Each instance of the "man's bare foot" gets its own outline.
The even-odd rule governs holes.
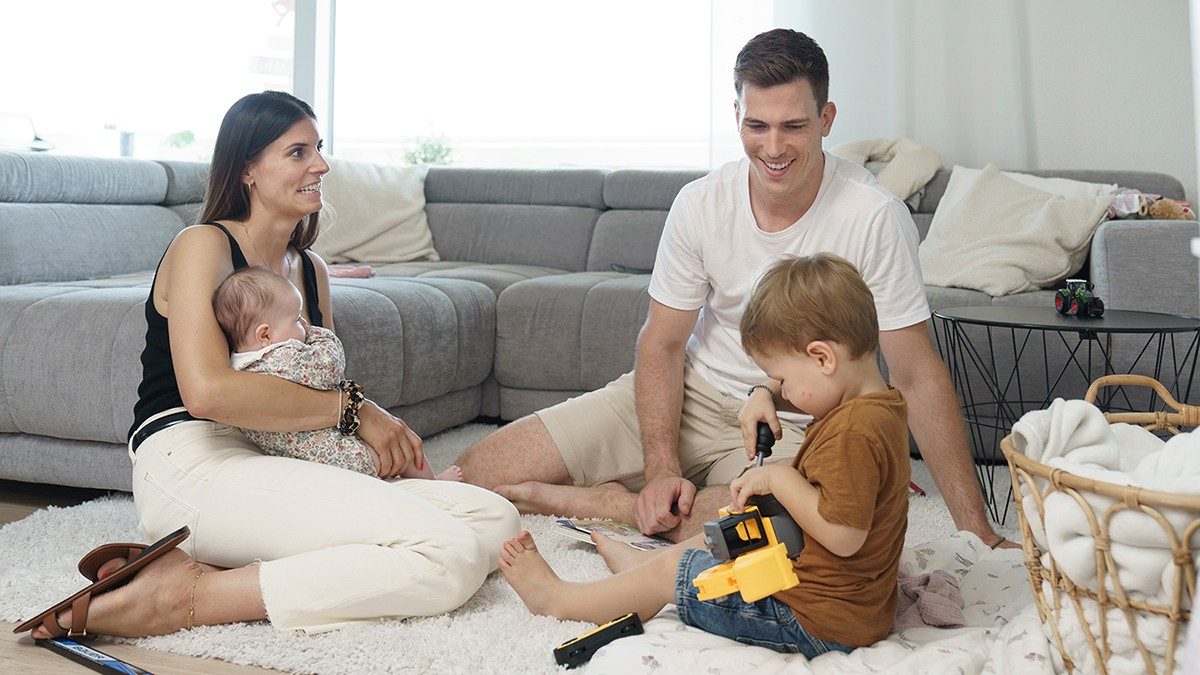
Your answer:
[[[639,565],[655,555],[654,551],[643,551],[613,540],[604,535],[597,532],[591,532],[591,539],[596,544],[597,550],[604,560],[611,573],[617,574]]]
[[[188,610],[192,584],[203,567],[181,551],[174,549],[138,572],[130,582],[119,588],[93,596],[88,610],[86,628],[88,632],[115,636],[132,637],[169,634],[184,627]],[[64,627],[70,626],[72,611],[68,609],[57,614],[57,622]],[[101,568],[101,576],[106,576],[125,561],[112,561]],[[43,625],[32,632],[34,638],[49,638],[49,633]]]
[[[506,541],[501,549],[499,566],[502,573],[532,613],[540,615],[554,615],[554,601],[560,590],[564,587],[564,583],[553,571],[537,549],[529,531],[521,531],[518,535]]]
[[[435,479],[459,482],[463,481],[463,474],[461,469],[457,465],[453,465],[444,471],[436,474]]]
[[[510,485],[500,485],[495,488],[495,492],[509,500],[522,514],[535,513],[540,513],[541,502],[539,497],[543,483],[531,481]]]

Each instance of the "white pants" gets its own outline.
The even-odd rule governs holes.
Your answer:
[[[153,434],[131,455],[134,465],[133,489],[141,534],[149,543],[186,524],[192,534],[180,547],[201,562],[229,569],[261,562],[260,585],[269,620],[278,628],[321,632],[383,617],[427,616],[451,611],[470,599],[497,564],[501,543],[518,532],[520,523],[516,508],[497,494],[462,482],[407,479],[384,480],[313,462],[264,455],[235,427],[204,421],[179,423]]]

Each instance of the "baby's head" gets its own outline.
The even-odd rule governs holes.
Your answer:
[[[292,339],[305,341],[307,336],[306,323],[301,315],[303,301],[298,289],[285,278],[260,267],[245,267],[234,272],[221,283],[214,294],[213,305],[215,316],[231,347],[236,352],[255,351],[268,345]]]
[[[782,383],[782,396],[798,409],[820,418],[841,403],[842,395],[871,378],[880,377],[876,361],[879,327],[872,293],[854,266],[836,255],[822,253],[811,256],[783,259],[771,265],[757,283],[742,317],[740,327],[743,347],[768,376]]]

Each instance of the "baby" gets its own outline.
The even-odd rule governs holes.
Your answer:
[[[302,318],[303,302],[300,293],[288,280],[262,268],[248,267],[233,272],[216,290],[213,301],[215,315],[232,348],[231,362],[234,369],[273,375],[317,390],[333,390],[344,379],[345,357],[341,342],[330,330],[310,325]],[[268,454],[318,462],[374,476],[380,472],[378,455],[355,435],[346,435],[331,427],[312,431],[274,432],[243,429],[246,436]],[[402,477],[461,481],[462,472],[455,466],[435,476],[427,464],[420,471],[411,465],[402,473]]]

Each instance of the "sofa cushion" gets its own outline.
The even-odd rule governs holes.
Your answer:
[[[322,178],[323,207],[319,236],[313,247],[324,259],[333,262],[361,261],[400,262],[419,260],[438,260],[425,212],[424,183],[428,166],[402,167],[329,159],[330,171]]]
[[[918,252],[925,281],[936,285],[972,288],[997,296],[1047,287],[1079,270],[1087,254],[1092,235],[1112,200],[1109,194],[1066,198],[1026,186],[1008,177],[989,165],[966,192],[961,202],[939,207],[929,231]]]
[[[586,272],[533,279],[513,284],[501,294],[497,304],[496,356],[495,373],[500,386],[509,388],[581,391],[598,389],[633,368],[636,337],[647,315],[649,304],[649,275],[627,275],[616,273]]]
[[[160,160],[156,162],[163,167],[168,180],[166,194],[161,204],[169,206],[201,203],[205,196],[209,164],[202,162],[170,160]]]
[[[614,271],[613,265],[644,270],[653,269],[659,240],[664,227],[667,211],[659,210],[630,210],[620,209],[602,212],[596,222],[587,262],[587,271]]]
[[[486,284],[497,296],[506,288],[516,282],[544,276],[567,274],[564,270],[546,267],[523,265],[509,265],[439,261],[416,261],[404,263],[400,263],[372,266],[377,275],[404,278],[433,278],[464,279]]]
[[[1162,173],[1138,171],[1068,170],[1027,170],[1021,169],[1020,173],[1043,177],[1053,177],[1097,183],[1114,183],[1121,187],[1134,188],[1146,193],[1156,194],[1178,200],[1185,199],[1184,189],[1180,181],[1171,176]],[[934,213],[948,185],[951,175],[950,170],[939,170],[927,185],[918,209],[919,213]]]
[[[684,186],[707,175],[708,171],[699,170],[689,171],[659,171],[636,169],[617,169],[609,173],[604,179],[604,204],[610,209],[625,209],[666,211],[670,209],[675,197]]]
[[[599,211],[593,208],[566,206],[464,203],[430,203],[426,209],[435,247],[442,259],[481,263],[541,266],[573,271],[584,271],[587,262],[589,244]]]
[[[148,205],[124,205],[0,203],[0,284],[17,284],[48,281],[70,281],[102,275],[120,274],[153,269],[171,240],[184,226],[176,214],[164,207]]]
[[[992,304],[992,297],[979,291],[957,288],[935,286],[926,284],[926,295],[931,311],[960,307],[985,306]]]
[[[599,209],[604,208],[603,192],[606,171],[599,169],[523,169],[431,167],[426,180],[425,195],[428,203],[457,203],[571,206]]]
[[[32,153],[0,152],[0,202],[100,204],[157,204],[162,201],[167,189],[167,177],[163,168],[155,162],[131,159],[79,157]]]
[[[147,275],[76,283],[39,284],[9,287],[0,296],[0,432],[18,432],[71,439],[117,443],[125,441],[141,376],[140,357],[146,330],[144,308],[151,276]],[[477,389],[471,396],[478,402],[477,387],[491,372],[495,326],[495,294],[484,284],[458,279],[375,279],[365,280],[333,279],[332,302],[336,327],[346,349],[348,376],[362,383],[370,397],[385,408],[398,409],[466,389]]]

